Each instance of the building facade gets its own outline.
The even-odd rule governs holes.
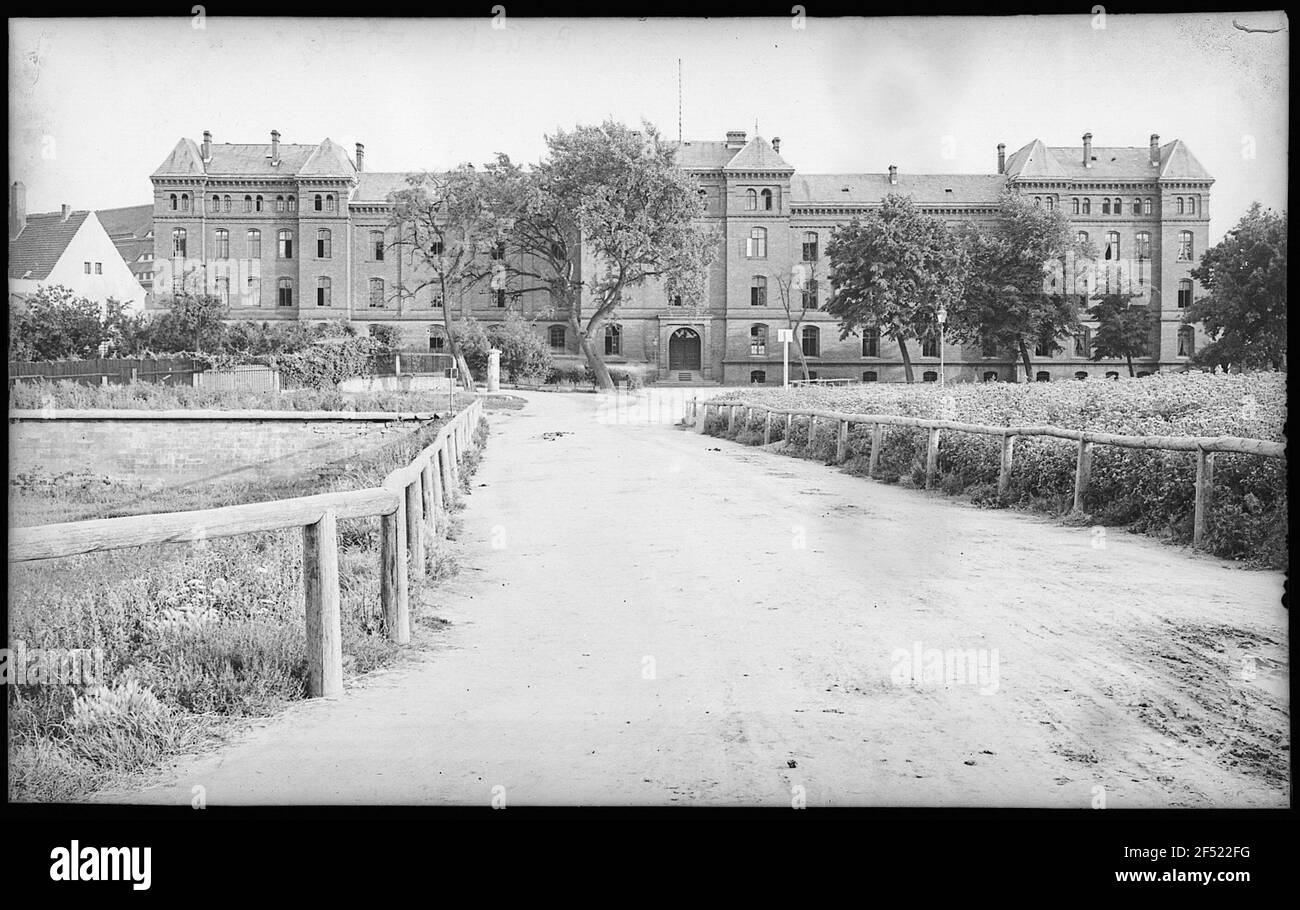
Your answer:
[[[703,300],[670,299],[661,286],[648,284],[630,291],[602,342],[608,363],[634,365],[662,382],[781,383],[783,355],[777,332],[795,325],[796,339],[817,379],[901,381],[905,371],[897,345],[879,337],[841,336],[836,320],[818,308],[830,297],[825,247],[836,227],[878,208],[889,193],[907,194],[924,211],[953,222],[992,219],[1007,190],[1063,212],[1098,253],[1095,264],[1064,263],[1060,278],[1081,294],[1114,281],[1152,311],[1154,328],[1141,372],[1181,368],[1196,348],[1195,329],[1182,325],[1181,314],[1198,290],[1190,273],[1208,243],[1210,176],[1179,139],[1163,144],[1153,134],[1147,147],[1098,147],[1087,133],[1079,147],[1048,147],[1036,139],[1008,157],[999,145],[996,174],[911,175],[892,165],[881,173],[801,175],[782,157],[779,142],[733,130],[722,140],[676,143],[678,165],[696,177],[718,248]],[[329,139],[317,144],[286,144],[274,131],[268,144],[235,145],[183,139],[154,174],[155,298],[185,287],[203,287],[230,303],[232,318],[262,321],[346,319],[359,324],[399,326],[409,348],[441,350],[443,306],[453,307],[453,317],[498,323],[513,308],[532,321],[557,353],[577,355],[577,341],[543,293],[518,293],[487,283],[456,301],[443,301],[421,284],[422,277],[389,228],[389,193],[407,186],[407,172],[367,172],[360,143],[354,157]],[[1123,363],[1089,360],[1086,334],[1031,358],[1037,380],[1127,374]],[[948,380],[1015,380],[1024,376],[1013,351],[981,351],[947,343],[942,352]],[[908,346],[917,380],[937,380],[941,353],[937,336]]]

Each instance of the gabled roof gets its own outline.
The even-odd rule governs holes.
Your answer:
[[[189,139],[181,139],[170,154],[151,176],[202,176],[205,172],[200,149],[194,141]]]
[[[327,137],[312,152],[297,172],[297,176],[352,177],[356,172],[355,165],[343,149]]]
[[[1008,176],[1021,179],[1047,178],[1112,180],[1120,179],[1184,178],[1210,180],[1209,174],[1190,152],[1183,140],[1174,140],[1159,147],[1160,168],[1151,166],[1150,147],[1114,147],[1092,146],[1090,166],[1085,166],[1083,159],[1083,146],[1048,147],[1040,140],[1035,139],[1008,158],[1006,169]]]
[[[690,141],[669,143],[675,148],[675,160],[678,166],[686,170],[717,169],[722,168],[736,156],[737,150],[720,141]]]
[[[92,214],[88,211],[71,212],[66,222],[60,212],[28,215],[24,229],[15,239],[9,241],[8,256],[8,274],[10,278],[42,280],[49,275],[83,224]]]
[[[110,237],[115,240],[143,238],[152,227],[153,204],[148,204],[121,208],[96,210],[96,216]]]
[[[389,193],[409,188],[408,178],[411,172],[362,172],[357,175],[358,183],[350,202],[385,202]]]
[[[944,204],[960,205],[998,202],[1007,180],[1002,175],[916,175],[899,173],[896,184],[890,184],[889,174],[856,174],[794,175],[790,184],[793,204],[873,204],[882,202],[891,193],[910,197],[919,204],[939,205]]]
[[[211,161],[204,164],[199,144],[190,139],[182,139],[164,162],[152,173],[154,177],[179,176],[294,176],[319,147],[315,145],[279,143],[280,164],[272,165],[270,143],[241,144],[211,144]]]
[[[794,168],[785,161],[762,136],[754,136],[725,166],[725,170],[759,170],[793,172]]]

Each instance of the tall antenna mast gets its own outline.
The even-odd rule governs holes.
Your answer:
[[[682,60],[678,57],[678,81],[679,85],[678,98],[678,116],[679,138],[679,145],[683,140],[682,129]]]

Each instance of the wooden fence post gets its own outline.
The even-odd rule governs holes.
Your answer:
[[[430,534],[436,534],[437,528],[435,491],[436,486],[435,475],[431,460],[432,454],[425,462],[421,469],[420,480],[421,497],[423,514]]]
[[[1193,539],[1192,544],[1193,548],[1201,548],[1212,497],[1213,469],[1214,453],[1209,453],[1202,449],[1197,449]]]
[[[933,485],[937,472],[937,466],[941,430],[937,427],[932,427],[929,431],[927,446],[925,488],[930,489]]]
[[[309,697],[333,696],[342,692],[342,656],[339,575],[336,514],[331,510],[326,510],[318,521],[303,527],[303,581],[305,600],[307,667],[307,688]]]
[[[381,517],[380,531],[381,541],[381,600],[389,639],[400,644],[408,643],[410,639],[407,569],[405,555],[405,497],[400,497],[397,511]]]
[[[793,413],[786,413],[786,420],[785,433],[783,439],[783,443],[788,446],[790,441],[793,423]]]
[[[422,519],[422,498],[420,492],[420,482],[419,477],[405,486],[406,524],[406,534],[410,559],[410,575],[421,579],[424,575],[424,541],[423,537],[424,527]]]
[[[443,443],[438,449],[436,453],[438,459],[440,486],[444,507],[451,508],[453,494],[453,484],[450,471],[449,458],[447,452],[447,445],[445,438]]]
[[[836,463],[842,464],[846,460],[849,428],[849,422],[846,420],[840,420],[839,427],[835,459]]]
[[[765,412],[765,416],[763,436],[763,444],[766,445],[770,444],[772,415],[771,411],[769,410]]]
[[[1003,440],[998,481],[998,497],[1005,497],[1009,490],[1010,478],[1013,466],[1014,449],[1016,441],[1016,435],[1004,435]]]
[[[729,434],[734,431],[735,427],[737,406],[731,404],[728,408],[728,426],[727,430]]]
[[[874,477],[879,461],[880,454],[883,443],[883,425],[878,422],[872,425],[872,433],[868,469],[868,477]]]
[[[817,424],[817,417],[810,414],[808,422],[808,437],[806,447],[808,450],[812,450]]]
[[[694,432],[697,434],[703,434],[705,429],[705,425],[708,419],[709,407],[708,403],[706,402],[703,409],[703,413],[696,418],[694,426]]]
[[[1078,447],[1073,506],[1072,512],[1083,513],[1083,499],[1088,487],[1090,479],[1092,456],[1092,443],[1080,439]]]

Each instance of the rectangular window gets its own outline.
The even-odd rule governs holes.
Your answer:
[[[818,283],[816,279],[808,279],[801,293],[802,303],[802,309],[817,309],[819,305],[818,296],[819,291],[818,287]]]
[[[88,275],[91,274],[91,262],[87,260],[84,264],[84,273]]]
[[[217,278],[215,287],[216,295],[223,305],[229,305],[230,301],[229,278]]]
[[[495,307],[504,308],[506,305],[506,291],[503,289],[499,289],[494,292]]]

